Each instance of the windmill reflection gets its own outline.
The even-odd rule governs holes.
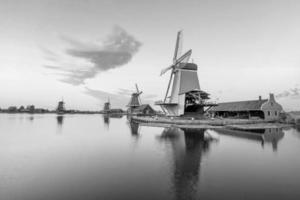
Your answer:
[[[237,130],[219,129],[215,130],[217,133],[225,135],[230,135],[236,137],[247,139],[260,142],[262,147],[264,147],[266,145],[271,144],[273,150],[275,153],[278,149],[278,144],[280,140],[284,137],[284,133],[282,129],[280,128],[268,128],[264,129],[246,130]]]
[[[55,118],[57,118],[57,122],[58,126],[62,126],[63,124],[64,116],[63,115],[59,115]]]
[[[62,129],[64,118],[64,116],[62,115],[58,115],[56,116],[57,124],[57,132],[59,135],[62,131]]]
[[[108,127],[109,127],[110,119],[108,114],[103,114],[103,116],[104,124]]]
[[[208,153],[210,144],[214,139],[206,137],[206,129],[200,129],[178,128],[173,127],[169,128],[165,128],[158,140],[171,144],[171,147],[173,155],[173,164],[174,168],[172,180],[176,199],[195,199],[196,195],[198,182],[200,171],[200,165],[202,158],[203,154]]]
[[[129,128],[130,126],[131,135],[136,138],[139,138],[140,134],[139,133],[139,124],[135,122],[131,121],[129,123],[128,121]]]
[[[116,114],[112,113],[110,114],[103,114],[104,125],[105,124],[108,128],[110,123],[110,118],[121,118],[124,116],[122,114],[114,113]]]
[[[295,127],[298,132],[300,132],[300,125],[296,125],[296,127]]]

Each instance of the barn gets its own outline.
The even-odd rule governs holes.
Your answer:
[[[133,108],[132,107],[131,113],[133,113],[139,115],[155,115],[156,113],[156,111],[148,104],[143,104],[137,107]]]
[[[278,103],[277,103],[275,99],[274,94],[270,94],[268,99],[263,99],[260,97],[256,100],[241,101],[233,102],[219,103],[217,107],[212,107],[209,111],[210,114],[215,117],[232,118],[259,118],[267,120],[278,120],[281,112],[283,111],[282,106]]]

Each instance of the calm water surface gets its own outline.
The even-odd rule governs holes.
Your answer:
[[[101,115],[70,115],[58,116],[54,114],[37,115],[19,114],[0,114],[0,200],[57,200],[66,199],[77,200],[101,199],[105,200],[116,199],[243,199],[300,199],[300,130],[296,128],[283,129],[270,129],[255,133],[221,130],[210,130],[146,127],[128,123],[126,117],[120,118],[106,118]]]

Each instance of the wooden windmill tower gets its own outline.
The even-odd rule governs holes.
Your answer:
[[[197,70],[198,66],[196,64],[188,62],[192,53],[191,49],[186,52],[185,54],[181,55],[182,37],[182,31],[178,31],[173,61],[172,65],[166,68],[161,71],[161,76],[168,71],[171,70],[170,78],[164,100],[156,102],[155,104],[160,106],[165,113],[170,116],[195,115],[204,114],[204,106],[213,106],[213,104],[204,102],[208,99],[209,94],[205,92],[200,90],[199,80],[198,79]],[[172,85],[170,96],[169,93],[170,87]]]
[[[133,113],[135,109],[139,107],[140,105],[141,107],[141,103],[140,96],[142,93],[142,91],[139,91],[138,86],[139,85],[135,84],[136,90],[137,91],[131,94],[131,98],[127,106],[128,108],[128,113]]]
[[[65,103],[62,97],[62,100],[58,102],[58,107],[57,105],[56,111],[57,113],[62,114],[65,112]]]
[[[110,109],[110,100],[108,97],[108,101],[104,103],[104,108],[103,109],[104,113],[108,113]]]

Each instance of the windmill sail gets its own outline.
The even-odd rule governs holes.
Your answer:
[[[191,49],[188,51],[174,62],[174,64],[162,70],[160,75],[163,75],[165,73],[169,70],[173,68],[177,65],[181,63],[186,63],[188,62],[190,57],[192,53],[192,50]],[[182,66],[181,67],[182,69]]]
[[[174,65],[176,61],[179,56],[181,56],[182,44],[182,37],[183,39],[182,35],[182,31],[178,31],[177,36],[176,42],[174,55],[173,59],[173,63]]]

